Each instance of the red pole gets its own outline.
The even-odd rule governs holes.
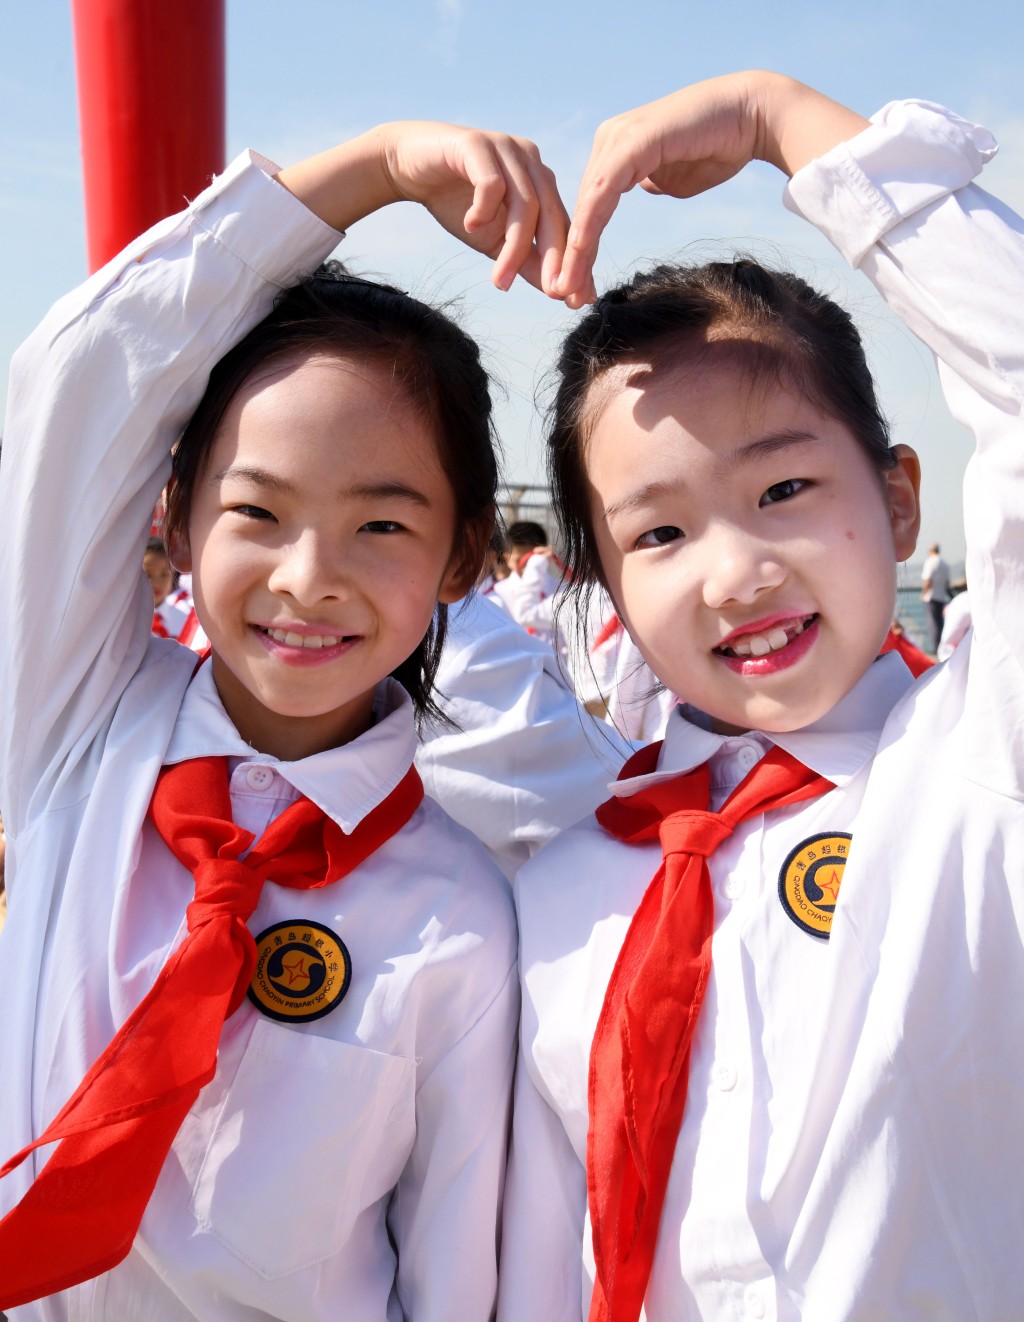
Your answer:
[[[224,0],[72,0],[83,158],[89,270],[95,270],[156,221],[182,208],[224,165]]]

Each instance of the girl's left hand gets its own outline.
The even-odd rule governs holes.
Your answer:
[[[378,131],[385,135],[384,160],[399,195],[422,203],[446,229],[464,242],[494,259],[493,281],[499,288],[508,289],[517,273],[548,293],[565,246],[569,220],[551,170],[543,163],[538,148],[528,140],[498,133],[428,122],[388,124]]]
[[[341,230],[378,208],[400,200],[416,201],[425,206],[446,229],[471,247],[494,258],[493,283],[506,290],[517,274],[552,295],[554,278],[562,258],[569,221],[552,174],[532,142],[503,134],[427,121],[389,123],[278,173],[277,179],[330,225]]]

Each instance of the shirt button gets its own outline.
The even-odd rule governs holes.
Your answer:
[[[264,790],[270,787],[274,780],[274,773],[271,768],[261,765],[252,765],[247,769],[246,780],[249,787],[255,790]]]
[[[763,1319],[766,1314],[766,1306],[764,1300],[757,1290],[750,1288],[746,1291],[744,1300],[747,1313],[751,1317],[755,1319]]]
[[[738,1077],[736,1067],[723,1061],[715,1065],[713,1071],[713,1080],[716,1086],[723,1092],[732,1090],[736,1085]]]
[[[758,754],[755,749],[748,745],[743,745],[738,752],[738,759],[740,767],[745,771],[750,771],[759,759]]]
[[[723,892],[726,897],[731,900],[735,900],[743,894],[745,887],[745,883],[741,876],[733,873],[726,880],[723,886]]]

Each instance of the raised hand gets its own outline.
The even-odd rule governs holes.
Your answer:
[[[517,273],[549,294],[565,247],[568,219],[552,174],[532,142],[503,134],[426,121],[407,121],[383,125],[350,142],[280,172],[277,179],[333,227],[342,229],[380,207],[403,199],[421,203],[454,235],[494,260],[492,279],[499,288],[508,289]]]
[[[593,270],[600,238],[622,195],[637,185],[652,193],[684,198],[697,195],[734,176],[750,159],[765,159],[789,173],[862,128],[867,121],[803,84],[777,74],[754,71],[707,80],[608,120],[599,127],[581,183],[563,262],[554,288],[572,308],[595,300]]]

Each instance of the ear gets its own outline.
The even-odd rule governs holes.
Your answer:
[[[916,453],[909,445],[899,444],[893,448],[898,460],[897,465],[883,474],[890,514],[896,561],[901,562],[905,561],[914,553],[920,528],[920,463]]]
[[[453,551],[438,591],[438,601],[444,604],[452,604],[466,595],[475,585],[480,576],[486,550],[492,534],[494,525],[494,509],[490,506],[463,534],[460,547]]]
[[[176,529],[166,529],[166,543],[169,559],[173,568],[180,573],[187,573],[192,571],[192,559],[190,545],[187,535]]]

